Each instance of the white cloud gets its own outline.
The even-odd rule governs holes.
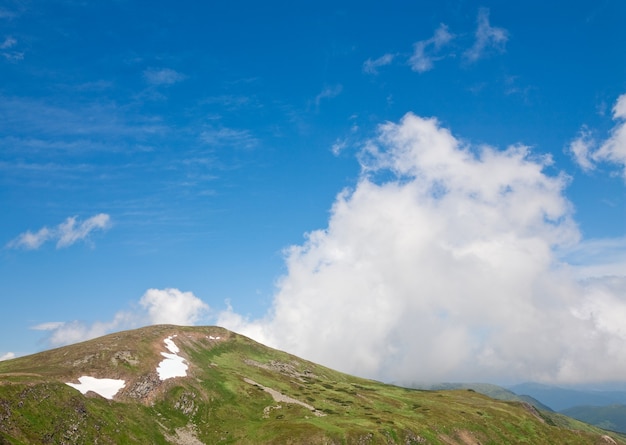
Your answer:
[[[364,62],[363,67],[363,72],[370,74],[378,74],[378,68],[388,65],[392,63],[395,56],[388,53],[374,60],[369,58]]]
[[[315,97],[314,102],[317,108],[320,104],[323,99],[328,99],[336,97],[343,91],[343,85],[336,85],[331,87],[329,86],[326,87]]]
[[[623,169],[622,175],[626,181],[626,94],[622,94],[618,99],[613,109],[613,119],[619,122],[611,131],[611,136],[605,141],[601,145],[593,155],[594,162],[609,162],[621,165]]]
[[[70,217],[56,227],[51,229],[44,227],[35,232],[27,231],[21,234],[16,238],[7,244],[7,248],[23,248],[29,250],[34,250],[39,248],[46,242],[50,240],[57,240],[56,247],[61,248],[70,246],[78,241],[88,240],[90,234],[95,231],[108,229],[111,225],[110,218],[108,214],[101,213],[91,217],[82,222],[77,222],[77,217]]]
[[[618,99],[613,107],[614,119],[626,119],[626,94],[622,94]]]
[[[454,37],[455,36],[448,31],[448,27],[444,24],[441,24],[432,37],[426,40],[419,41],[414,44],[414,52],[409,60],[409,64],[412,70],[421,73],[431,70],[434,66],[434,61],[438,60],[442,58],[439,54],[441,49],[448,44],[449,44]]]
[[[186,76],[172,69],[166,68],[149,68],[143,71],[143,75],[145,79],[149,84],[154,85],[171,85],[179,82],[185,79]]]
[[[220,128],[206,130],[201,133],[201,139],[206,143],[210,145],[227,146],[250,149],[258,145],[259,141],[247,130],[243,130],[224,127]]]
[[[48,228],[44,227],[38,231],[34,233],[28,231],[20,235],[14,240],[10,242],[6,247],[12,248],[16,248],[21,247],[30,250],[34,249],[38,249],[41,245],[50,239],[53,235],[51,231]]]
[[[151,324],[163,324],[194,325],[202,318],[209,309],[208,305],[198,298],[194,296],[192,292],[182,292],[177,289],[168,288],[163,290],[155,289],[149,289],[140,300],[140,304],[147,312]]]
[[[0,54],[7,60],[11,62],[16,62],[24,59],[24,53],[19,51],[15,51],[13,48],[17,45],[17,41],[13,36],[8,36],[0,44]]]
[[[8,49],[16,45],[17,44],[17,40],[14,38],[10,36],[8,37],[6,37],[4,41],[0,44],[0,49]]]
[[[489,10],[482,7],[479,11],[477,21],[478,25],[475,34],[475,41],[473,46],[464,53],[465,58],[470,62],[474,62],[481,58],[485,57],[488,53],[493,52],[501,53],[505,51],[505,46],[508,39],[508,33],[506,29],[491,26],[489,22]]]
[[[42,323],[31,327],[32,330],[49,331],[47,341],[51,346],[56,347],[83,341],[101,336],[116,330],[128,329],[140,325],[141,318],[138,314],[130,312],[121,311],[114,315],[113,320],[103,322],[99,321],[95,322],[90,325],[76,320],[67,322],[58,321]]]
[[[489,20],[489,11],[486,7],[478,10],[476,30],[474,34],[474,43],[463,54],[463,60],[472,63],[493,53],[503,53],[509,37],[508,31],[503,28],[491,26]],[[432,70],[436,61],[449,57],[455,57],[455,53],[451,50],[443,51],[457,36],[449,31],[448,26],[442,23],[435,31],[434,35],[427,39],[416,42],[413,46],[413,53],[407,61],[412,70],[421,73]],[[377,68],[392,63],[395,56],[391,54],[386,54],[375,60],[369,59],[363,63],[363,71],[372,74],[378,74]],[[519,93],[525,95],[528,91],[528,87],[522,89],[518,87],[512,86],[507,90],[507,94]],[[461,39],[460,45],[464,44],[463,33]]]
[[[1,53],[3,57],[10,62],[16,62],[24,59],[24,53],[22,52],[12,51],[14,52],[3,52]]]
[[[205,318],[210,309],[207,304],[190,292],[183,292],[174,288],[167,288],[162,290],[156,289],[148,289],[139,301],[139,306],[132,310],[120,311],[115,314],[112,320],[106,321],[99,321],[89,324],[80,321],[60,322],[46,322],[30,328],[34,330],[49,331],[48,343],[54,347],[70,344],[98,337],[119,330],[136,328],[141,326],[159,324],[194,325]]]
[[[3,361],[12,359],[16,357],[15,353],[11,352],[8,352],[0,356],[0,361]]]
[[[579,135],[570,145],[569,150],[580,167],[587,171],[594,169],[597,163],[605,162],[619,165],[623,169],[622,176],[626,181],[626,94],[622,94],[617,100],[613,108],[613,119],[617,122],[611,131],[610,135],[606,140],[599,144],[591,137],[591,132],[584,126]]]
[[[569,149],[576,162],[583,170],[588,171],[593,169],[594,165],[591,158],[591,154],[596,144],[592,137],[591,132],[585,127],[583,127],[580,132],[578,137],[571,143]]]
[[[549,176],[542,170],[551,162],[549,157],[532,156],[527,148],[518,146],[500,150],[489,147],[472,147],[462,143],[434,119],[425,119],[408,113],[400,122],[381,125],[378,137],[365,145],[360,156],[363,174],[355,188],[338,194],[327,228],[309,233],[304,244],[286,250],[287,274],[279,280],[271,310],[262,319],[248,320],[230,308],[219,315],[218,323],[270,345],[354,374],[394,381],[495,381],[536,380],[550,382],[577,382],[595,380],[622,380],[626,362],[622,322],[626,309],[626,279],[618,277],[579,281],[576,267],[561,260],[555,251],[576,248],[580,235],[573,218],[573,208],[563,194],[568,181],[565,175]]]
[[[62,327],[67,323],[64,322],[59,321],[55,322],[47,322],[36,325],[31,327],[32,330],[51,331],[58,329]]]
[[[57,233],[59,238],[57,243],[57,247],[66,247],[71,245],[80,240],[84,240],[93,230],[104,230],[108,228],[110,224],[110,216],[107,214],[101,213],[90,218],[76,225],[76,217],[70,217],[63,223],[58,226]]]
[[[331,147],[331,151],[333,155],[337,156],[348,147],[348,143],[345,139],[341,140],[339,139],[335,141],[335,142]]]

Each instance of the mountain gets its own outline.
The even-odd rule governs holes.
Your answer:
[[[626,405],[611,405],[607,406],[582,406],[569,408],[560,412],[565,415],[599,427],[604,429],[626,433]]]
[[[213,444],[507,444],[626,444],[626,437],[598,429],[558,414],[539,411],[527,403],[498,401],[469,390],[433,391],[413,390],[350,376],[259,344],[245,337],[217,327],[184,327],[161,325],[113,334],[89,341],[7,361],[0,362],[0,444],[163,444],[186,445]]]
[[[506,401],[514,401],[527,403],[542,411],[553,411],[552,409],[533,397],[526,395],[519,395],[507,389],[497,385],[484,383],[439,383],[435,384],[428,384],[424,385],[416,384],[410,385],[411,388],[430,390],[447,390],[462,389],[471,390],[482,394],[494,399]]]
[[[606,406],[618,404],[626,405],[626,391],[609,391],[607,390],[599,391],[580,389],[564,388],[548,385],[536,383],[525,383],[509,387],[509,389],[517,394],[525,394],[539,400],[554,410],[559,411],[578,406]]]

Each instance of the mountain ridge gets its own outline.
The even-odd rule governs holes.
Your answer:
[[[510,401],[515,401],[528,403],[539,410],[546,411],[554,411],[539,400],[527,395],[520,395],[501,386],[493,384],[475,382],[471,383],[448,382],[443,383],[425,384],[419,384],[415,383],[407,386],[411,388],[430,390],[440,390],[463,389],[472,390],[497,400]]]
[[[413,390],[347,375],[257,343],[248,338],[219,327],[191,327],[160,325],[112,334],[77,344],[0,362],[0,444],[63,443],[141,443],[195,445],[206,443],[363,444],[369,443],[444,444],[519,443],[626,444],[624,437],[595,428],[554,413],[541,412],[526,403],[497,401],[469,390],[437,391]],[[103,397],[88,389],[84,394],[67,383],[78,384],[81,377],[121,381],[125,384],[109,397]],[[165,360],[174,360],[174,355],[187,366],[183,375],[160,374],[158,370]]]
[[[554,410],[559,411],[578,406],[604,406],[616,404],[626,405],[626,391],[612,390],[594,390],[575,388],[570,388],[553,385],[549,385],[533,382],[528,382],[511,386],[508,389],[518,394],[525,394],[540,400]]]
[[[567,416],[604,429],[621,433],[626,434],[626,405],[616,404],[615,405],[599,406],[577,406],[560,411],[560,413]]]

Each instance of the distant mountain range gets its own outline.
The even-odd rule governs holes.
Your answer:
[[[581,406],[565,409],[560,412],[565,415],[599,427],[608,430],[626,433],[626,405],[611,405],[607,406]]]
[[[536,383],[526,383],[512,386],[507,389],[497,385],[481,383],[439,383],[424,385],[414,384],[410,387],[429,390],[470,389],[498,400],[526,402],[538,409],[544,411],[556,411],[567,416],[604,429],[622,433],[626,433],[626,391],[616,390],[599,390],[563,388],[554,386]]]
[[[626,405],[626,391],[593,390],[573,388],[566,388],[536,383],[525,383],[508,387],[514,393],[521,395],[527,395],[539,400],[555,411],[560,411],[579,406],[603,406],[619,404]]]
[[[605,429],[626,433],[626,391],[616,390],[595,390],[576,388],[565,388],[536,383],[525,383],[508,388],[518,394],[523,394],[538,399],[554,410],[568,416]]]
[[[626,436],[605,431],[556,413],[538,409],[527,402],[513,399],[509,401],[494,400],[471,388],[430,391],[408,389],[347,375],[257,343],[245,337],[217,327],[182,327],[165,325],[118,333],[77,344],[7,361],[0,362],[0,444],[157,444],[190,445],[213,444],[463,444],[626,444]]]

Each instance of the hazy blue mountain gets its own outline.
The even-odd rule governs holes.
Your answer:
[[[571,417],[582,421],[608,430],[626,433],[626,405],[612,405],[608,406],[580,406],[566,409],[561,411],[561,413]]]
[[[566,388],[536,383],[525,383],[508,387],[508,389],[519,395],[527,395],[536,399],[556,411],[561,411],[570,408],[582,406],[606,406],[619,404],[626,405],[626,391],[597,390],[570,388]]]

